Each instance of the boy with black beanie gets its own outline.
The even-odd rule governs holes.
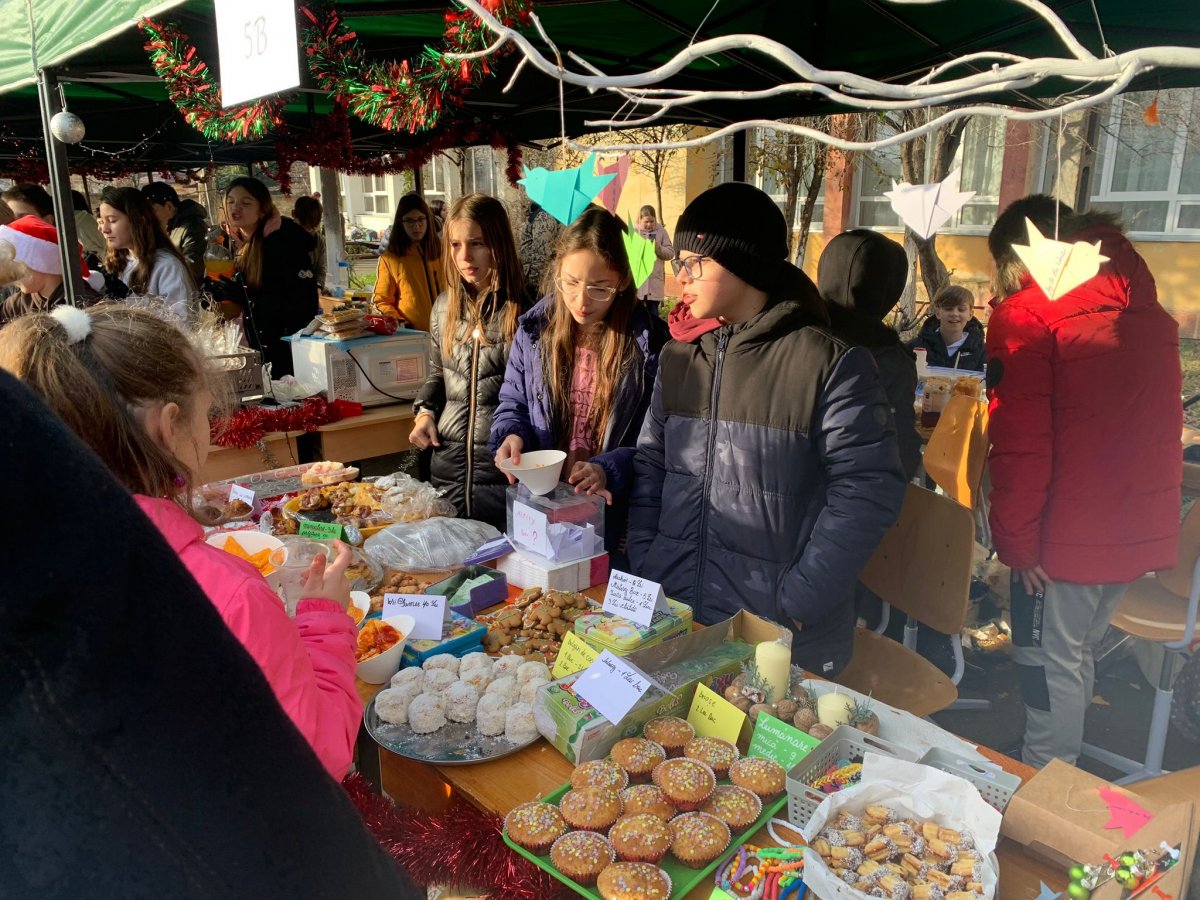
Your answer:
[[[674,341],[664,347],[649,412],[639,440],[629,529],[629,556],[635,573],[661,583],[668,594],[692,605],[696,620],[707,625],[745,609],[793,628],[793,662],[822,675],[834,675],[848,663],[853,651],[853,586],[863,565],[899,511],[905,488],[893,423],[871,354],[831,335],[823,303],[811,280],[787,261],[787,224],[772,198],[746,183],[727,183],[706,191],[687,206],[676,227],[676,270],[683,297],[669,318]]]

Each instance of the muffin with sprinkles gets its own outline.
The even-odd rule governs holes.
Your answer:
[[[684,747],[688,741],[695,737],[695,731],[692,725],[682,718],[671,716],[666,716],[652,719],[644,725],[643,736],[647,739],[656,743],[663,747],[668,757],[677,757],[682,755]]]
[[[570,780],[572,786],[576,788],[589,787],[596,787],[619,792],[629,785],[629,777],[625,770],[612,760],[602,759],[581,763],[573,772]]]
[[[615,861],[615,854],[609,841],[601,834],[589,831],[575,831],[566,834],[557,839],[551,847],[550,856],[551,862],[559,872],[583,886],[589,886],[595,883],[600,873]]]
[[[771,760],[754,757],[747,757],[738,760],[730,766],[729,777],[733,784],[749,789],[765,801],[771,800],[783,792],[786,786],[786,771],[783,766]]]
[[[618,860],[633,862],[659,863],[669,850],[672,842],[672,835],[668,824],[655,816],[647,814],[622,817],[612,828],[608,835]]]
[[[714,790],[713,794],[705,804],[701,807],[701,811],[715,816],[727,824],[732,831],[741,831],[751,826],[758,818],[762,810],[762,801],[758,796],[748,789],[732,785],[719,785]]]
[[[512,809],[505,818],[504,829],[513,842],[537,855],[542,855],[548,852],[553,843],[567,831],[567,825],[558,808],[548,803],[534,801],[522,804]]]
[[[656,865],[637,863],[621,862],[612,864],[602,871],[597,882],[597,889],[603,900],[668,900],[672,890],[672,883],[669,875]]]
[[[651,814],[667,822],[679,812],[667,799],[661,789],[651,783],[643,785],[633,785],[621,792],[621,796],[624,806],[624,813],[628,815]]]
[[[611,752],[611,759],[628,773],[630,780],[634,783],[644,783],[648,781],[654,768],[666,758],[666,751],[661,745],[647,739],[634,737],[621,740],[614,745]]]
[[[731,764],[739,758],[740,754],[736,746],[731,742],[723,739],[712,737],[696,737],[685,745],[683,753],[685,757],[698,760],[707,764],[711,768],[718,779],[725,778]]]
[[[560,811],[569,827],[589,831],[606,832],[621,815],[623,808],[618,792],[596,787],[583,787],[570,790],[559,801]]]
[[[716,783],[715,775],[709,766],[699,761],[685,758],[667,759],[658,765],[652,773],[653,782],[663,791],[669,801],[679,810],[685,812],[699,809],[712,793]]]
[[[671,852],[681,864],[690,868],[703,868],[722,854],[728,847],[731,836],[729,827],[717,817],[703,812],[688,812],[675,817],[669,824],[672,834]]]

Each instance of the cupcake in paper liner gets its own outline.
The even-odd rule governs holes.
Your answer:
[[[707,764],[711,768],[718,779],[725,778],[731,765],[740,758],[740,753],[735,745],[730,741],[713,737],[697,737],[686,743],[683,752],[684,757],[698,760]]]
[[[618,859],[624,862],[637,862],[658,864],[666,855],[672,845],[672,832],[667,823],[649,813],[620,818],[609,832],[609,838]]]
[[[699,809],[711,795],[716,785],[716,778],[711,768],[703,762],[680,757],[666,760],[658,765],[651,774],[654,784],[660,788],[672,804],[683,813]]]
[[[623,805],[618,792],[596,787],[573,788],[561,797],[559,804],[560,811],[568,825],[572,828],[597,832],[607,832],[622,814]]]
[[[670,802],[661,789],[652,784],[632,785],[621,792],[625,815],[651,814],[667,822],[679,812]]]
[[[715,816],[725,822],[733,832],[737,832],[747,829],[758,819],[762,812],[762,800],[750,790],[734,785],[718,785],[711,796],[701,808],[702,811]]]
[[[573,788],[596,787],[619,792],[625,789],[629,783],[629,777],[626,771],[614,761],[609,759],[598,759],[579,764],[572,773],[570,781]]]
[[[682,755],[684,747],[688,741],[695,737],[694,727],[684,719],[673,716],[665,716],[652,719],[646,723],[643,729],[643,736],[647,739],[661,745],[664,749],[668,757],[678,757]]]
[[[560,873],[585,887],[594,884],[602,871],[615,861],[615,853],[610,843],[604,835],[589,831],[574,831],[561,836],[551,845],[550,854],[551,862]]]
[[[612,747],[611,759],[628,774],[630,782],[637,784],[648,782],[653,769],[666,758],[666,752],[662,745],[645,738],[632,737],[620,740]]]
[[[679,815],[669,823],[672,834],[671,852],[682,865],[695,869],[703,868],[723,854],[728,847],[731,839],[730,829],[724,822],[712,815],[701,812],[690,812]]]
[[[551,804],[535,801],[531,801],[518,806],[509,812],[504,821],[504,830],[513,842],[536,855],[543,855],[547,853],[555,841],[567,831],[567,826],[559,809]]]
[[[769,801],[780,795],[786,789],[786,771],[782,765],[773,761],[756,757],[745,757],[734,762],[729,769],[729,778],[734,784],[751,790],[764,801]]]
[[[641,863],[618,862],[610,865],[601,872],[596,887],[603,900],[669,900],[672,892],[672,881],[668,873],[656,865]]]

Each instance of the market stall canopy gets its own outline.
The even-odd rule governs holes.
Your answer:
[[[948,0],[940,3],[898,4],[880,0],[727,0],[714,6],[694,0],[539,0],[532,7],[563,55],[571,51],[609,74],[637,72],[662,64],[694,39],[746,32],[779,40],[815,65],[890,82],[910,80],[951,59],[979,50],[998,50],[1030,57],[1063,56],[1062,42],[1037,14],[1013,0]],[[39,22],[39,63],[63,64],[68,104],[88,125],[85,147],[130,154],[147,165],[189,166],[272,158],[273,141],[236,144],[210,142],[184,123],[149,64],[140,30],[128,24],[143,9],[164,9],[172,4],[108,0],[103,4],[63,0],[33,0]],[[1200,4],[1192,0],[1047,0],[1079,41],[1096,55],[1164,45],[1200,47]],[[526,67],[508,92],[503,91],[520,58],[512,53],[494,63],[494,76],[469,95],[458,115],[503,128],[523,140],[552,139],[561,132],[558,82]],[[335,3],[371,60],[405,60],[442,43],[448,4],[429,0],[351,0]],[[29,56],[25,0],[0,0],[0,92],[0,160],[41,141]],[[794,79],[776,60],[732,50],[699,59],[671,79],[669,87],[753,91]],[[837,111],[836,105],[816,97],[791,95],[749,104],[725,101],[677,107],[665,121],[717,126],[749,118],[781,118]],[[624,104],[618,95],[565,85],[565,131],[576,136],[588,130],[585,121],[613,117]],[[190,35],[200,57],[218,68],[212,0],[188,0],[164,13]],[[353,135],[359,154],[396,152],[428,140],[431,133],[390,133],[354,120]],[[286,107],[285,117],[292,129],[304,129],[332,107],[328,96],[315,88],[307,71],[305,86]],[[1032,107],[1086,87],[1051,78],[1023,92],[976,98]],[[1200,84],[1200,70],[1162,69],[1137,77],[1130,91]],[[534,29],[525,29],[536,44],[545,49]],[[85,158],[86,151],[72,150],[72,159]]]

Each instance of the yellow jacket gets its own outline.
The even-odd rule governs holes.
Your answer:
[[[402,257],[387,251],[379,258],[373,302],[381,314],[392,318],[406,320],[414,329],[429,331],[432,304],[444,287],[439,260],[425,261],[419,245],[413,244]]]

